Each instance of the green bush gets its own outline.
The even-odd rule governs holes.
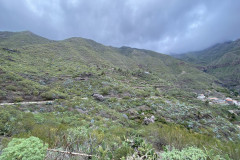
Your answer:
[[[7,147],[7,148],[4,149],[2,155],[0,156],[0,160],[11,160],[15,159],[22,160],[43,160],[46,154],[47,149],[48,145],[44,144],[43,143],[39,138],[35,137],[30,137],[26,139],[20,138],[13,138],[12,141],[10,141]]]
[[[100,93],[103,95],[107,95],[110,94],[111,88],[110,86],[106,86],[100,89]]]
[[[0,90],[0,97],[5,97],[7,95],[6,92],[7,91]]]
[[[127,156],[126,160],[132,160],[130,159],[134,160],[137,159],[141,160],[143,158],[147,160],[155,160],[159,157],[158,156],[155,151],[151,144],[147,143],[145,140],[140,137],[136,136],[138,137],[133,137],[133,139],[126,139],[124,143],[123,141],[123,145],[125,143],[132,147],[133,150],[134,148],[134,152],[135,151],[133,155],[129,156]],[[125,160],[125,157],[124,157],[120,160]],[[122,146],[127,146],[125,145],[124,145]]]
[[[123,146],[119,148],[114,152],[114,156],[116,160],[118,160],[122,158],[122,157],[126,157],[130,154],[132,154],[134,150],[129,146],[127,145],[123,145]]]
[[[67,95],[61,92],[55,91],[56,90],[52,90],[45,92],[40,95],[44,100],[52,100],[60,98],[58,99],[64,99],[68,96]]]
[[[25,100],[20,96],[16,96],[18,97],[14,97],[14,102],[21,102]]]
[[[8,85],[7,87],[6,85],[6,89],[12,91],[17,91],[17,87],[12,85]]]
[[[7,106],[9,107],[3,108],[0,110],[0,135],[4,135],[11,136],[16,131],[17,127],[15,124],[17,123],[16,120],[22,115],[21,112],[20,112],[16,110],[11,107]]]
[[[161,154],[162,160],[205,160],[207,159],[207,155],[204,152],[204,151],[198,148],[194,147],[188,147],[190,148],[185,148],[182,150],[181,151],[174,148],[171,151],[168,147],[167,151]]]
[[[56,94],[52,92],[48,91],[49,92],[42,93],[41,96],[44,100],[54,100],[56,98]]]

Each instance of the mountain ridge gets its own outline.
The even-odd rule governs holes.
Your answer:
[[[53,41],[45,40],[38,44],[32,43],[32,41],[28,41],[28,36],[32,38],[34,35],[38,41],[39,37],[37,35],[27,32],[14,33],[22,39],[26,38],[24,45],[19,46],[18,40],[16,41],[17,45],[13,44],[20,53],[15,55],[16,61],[25,64],[25,68],[31,68],[35,68],[36,72],[40,68],[45,71],[45,66],[51,67],[53,63],[57,66],[54,67],[60,66],[62,62],[65,65],[71,65],[73,71],[73,66],[77,67],[78,62],[85,68],[89,67],[98,68],[119,68],[122,70],[138,72],[142,74],[146,72],[152,73],[152,76],[156,78],[160,78],[162,82],[169,86],[174,86],[180,89],[189,90],[199,92],[204,89],[210,88],[213,86],[218,86],[215,83],[216,79],[196,69],[190,64],[175,59],[168,55],[161,54],[153,51],[127,47],[122,47],[118,48],[105,46],[92,40],[76,37],[74,37],[59,41]],[[14,57],[8,58],[14,55],[7,55],[8,59],[12,59],[14,62]],[[25,62],[18,56],[24,57]],[[12,44],[11,35],[9,44]],[[34,62],[36,66],[30,67]],[[16,67],[17,69],[17,64],[11,62]],[[2,47],[8,47],[8,45],[2,45]],[[48,73],[53,75],[54,77],[55,73]],[[35,63],[36,59],[40,62]],[[25,70],[29,73],[29,69]],[[42,57],[45,57],[45,61]],[[48,69],[52,71],[52,68]],[[20,73],[23,72],[19,70]]]
[[[196,52],[192,52],[173,56],[175,57],[182,60],[186,62],[192,63],[194,65],[199,69],[209,74],[214,76],[222,81],[224,85],[225,86],[239,93],[240,93],[240,60],[240,39],[238,39],[234,41],[229,41],[224,43],[220,43],[208,48],[201,51]]]

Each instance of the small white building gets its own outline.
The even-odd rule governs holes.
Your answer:
[[[226,103],[227,103],[231,105],[235,104],[234,103],[232,99],[231,98],[227,98],[225,99]]]

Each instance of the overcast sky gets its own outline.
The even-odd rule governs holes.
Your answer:
[[[148,49],[164,53],[178,53],[203,49],[217,43],[240,38],[240,0],[0,0],[0,31],[19,31],[28,30],[47,38],[56,40],[60,40],[72,37],[82,37],[95,40],[106,45],[117,46],[128,46]]]

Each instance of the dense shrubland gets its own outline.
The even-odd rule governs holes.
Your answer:
[[[177,155],[188,152],[186,148],[191,146],[196,147],[208,157],[214,157],[218,156],[224,158],[229,157],[233,159],[240,159],[239,151],[240,145],[239,141],[230,141],[214,138],[214,133],[204,130],[198,133],[191,129],[187,129],[183,126],[168,122],[163,123],[157,121],[154,123],[146,126],[140,121],[131,120],[126,118],[105,106],[97,104],[93,102],[88,105],[97,105],[86,114],[79,113],[72,109],[72,107],[64,107],[57,103],[50,105],[41,106],[42,110],[41,112],[35,111],[34,106],[27,107],[28,111],[32,109],[33,113],[29,112],[23,112],[24,108],[19,105],[19,108],[13,107],[3,107],[0,113],[2,118],[1,119],[0,127],[1,133],[5,138],[1,138],[1,149],[9,148],[8,144],[12,141],[9,136],[17,138],[27,138],[32,136],[40,138],[44,143],[48,144],[49,148],[80,153],[85,153],[90,155],[94,155],[103,159],[119,159],[123,157],[143,157],[141,156],[154,157],[164,155],[163,157],[168,155],[172,152]],[[50,108],[54,107],[54,112],[48,112],[44,109]],[[46,152],[50,155],[53,156],[50,152]],[[163,154],[165,150],[167,154]],[[180,154],[181,149],[183,153]],[[179,151],[173,150],[178,149]],[[56,156],[61,153],[54,155]]]

